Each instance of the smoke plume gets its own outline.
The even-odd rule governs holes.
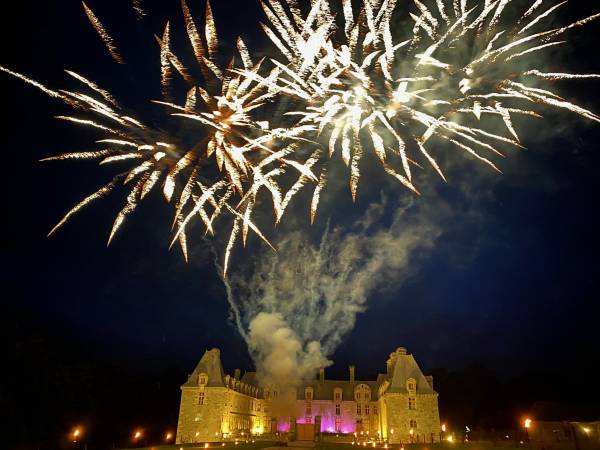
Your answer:
[[[272,383],[293,388],[304,380],[313,378],[318,368],[332,364],[328,359],[355,325],[357,315],[366,309],[368,300],[377,292],[398,287],[417,270],[420,261],[432,248],[441,233],[440,221],[446,216],[446,208],[438,202],[420,202],[416,207],[415,200],[407,196],[403,204],[388,208],[387,199],[371,204],[363,216],[349,227],[328,225],[316,240],[305,230],[286,233],[277,244],[277,252],[265,252],[226,281],[228,297],[237,327],[246,340],[263,384]],[[389,209],[393,209],[389,217],[384,216]]]

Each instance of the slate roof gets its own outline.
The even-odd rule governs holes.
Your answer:
[[[402,393],[407,393],[407,381],[411,378],[416,381],[416,390],[417,394],[435,394],[435,392],[427,379],[422,372],[414,358],[411,354],[396,353],[395,357],[396,359],[391,371],[389,392]]]
[[[182,387],[197,387],[199,382],[199,375],[205,372],[208,376],[208,380],[207,387],[225,387],[224,378],[225,374],[220,359],[220,349],[214,348],[206,351],[192,373]]]
[[[376,381],[370,381],[356,380],[352,382],[348,380],[331,380],[325,379],[322,383],[319,379],[305,382],[297,389],[297,400],[305,400],[305,390],[308,386],[313,388],[313,400],[333,400],[334,396],[334,391],[337,387],[342,389],[342,401],[349,401],[354,400],[354,390],[357,385],[361,384],[365,384],[369,386],[372,394],[370,398],[374,399],[376,398],[379,385]]]
[[[407,382],[410,377],[416,381],[417,394],[435,394],[430,377],[426,377],[420,369],[412,354],[407,354],[406,349],[400,347],[390,355],[388,363],[389,373],[380,373],[375,381],[369,380],[336,380],[326,379],[322,381],[317,379],[304,382],[297,388],[297,400],[305,400],[305,391],[306,387],[313,387],[313,400],[333,400],[335,388],[342,388],[342,401],[354,401],[354,388],[360,384],[365,384],[371,388],[371,400],[377,399],[379,387],[386,381],[390,383],[388,392],[407,393]],[[225,374],[221,362],[219,349],[214,348],[206,351],[192,373],[182,387],[197,387],[200,373],[208,374],[208,387],[225,387]],[[262,395],[262,389],[259,384],[256,372],[245,372],[240,381],[250,386],[259,387]]]

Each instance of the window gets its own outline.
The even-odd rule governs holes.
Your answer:
[[[411,418],[409,425],[411,429],[415,429],[417,428],[417,424],[416,420],[412,419]]]
[[[311,424],[312,422],[312,417],[310,416],[306,416],[305,421],[306,424]]]
[[[309,400],[313,400],[313,389],[309,387],[305,389],[305,399],[311,401]]]
[[[342,391],[338,389],[337,388],[334,392],[334,400],[337,401],[341,401],[342,397]]]
[[[407,382],[407,390],[410,392],[414,392],[416,389],[416,381],[413,379],[409,379]]]
[[[307,403],[306,406],[306,415],[311,415],[312,413],[312,408],[310,403]]]
[[[201,391],[199,394],[198,400],[198,404],[200,405],[204,405],[205,401],[205,393]]]
[[[357,386],[356,387],[354,393],[355,400],[358,402],[365,401],[369,401],[370,399],[371,391],[368,385],[362,383]]]
[[[341,416],[341,409],[340,404],[336,404],[335,407],[335,415],[339,416],[340,414]]]
[[[365,415],[369,415],[370,413],[370,407],[367,403],[367,405],[365,405]]]
[[[373,407],[373,414],[376,415],[378,414],[377,406],[375,404]]]
[[[265,399],[268,400],[270,399],[270,391],[267,389],[265,392]]]
[[[357,404],[357,415],[361,415],[362,414],[361,409],[361,405],[359,404]]]
[[[277,398],[278,394],[278,391],[274,390],[276,391],[273,391],[273,397],[274,399]]]
[[[261,407],[260,403],[257,403],[256,406],[256,411],[259,412],[261,411]]]
[[[203,373],[202,372],[199,376],[199,385],[206,385],[208,380],[208,378],[207,374]]]
[[[409,397],[408,402],[408,409],[411,410],[416,410],[416,398],[412,397]]]

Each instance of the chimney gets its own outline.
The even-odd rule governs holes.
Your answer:
[[[319,379],[320,383],[324,383],[324,379],[325,379],[324,373],[325,369],[323,367],[319,369]]]
[[[354,382],[355,380],[355,367],[354,365],[350,365],[349,368],[349,380],[350,382]]]
[[[238,380],[240,379],[241,371],[240,369],[235,369],[234,374],[234,378]]]

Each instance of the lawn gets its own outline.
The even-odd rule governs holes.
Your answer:
[[[275,441],[257,441],[252,443],[240,443],[236,445],[232,442],[227,442],[223,445],[216,443],[210,443],[208,449],[211,450],[259,450],[276,445]],[[182,449],[187,450],[204,450],[205,448],[204,444],[185,444],[177,445],[173,444],[171,445],[157,445],[153,446],[132,448],[132,447],[127,448],[127,450],[178,450]]]
[[[404,450],[518,450],[520,448],[501,445],[493,446],[493,443],[470,443],[466,444],[458,443],[444,443],[440,444],[404,444]],[[277,445],[274,441],[257,441],[253,443],[240,443],[236,445],[233,443],[227,443],[223,446],[215,443],[209,445],[209,449],[216,450],[259,450]],[[162,445],[139,448],[134,450],[205,450],[204,444],[188,444],[186,445]],[[341,443],[326,442],[317,444],[316,450],[357,450],[357,447],[347,443]],[[400,445],[390,445],[389,450],[400,450]],[[296,447],[290,447],[290,450],[303,450]],[[376,447],[380,450],[382,447]],[[520,450],[524,450],[522,446]]]
[[[506,446],[501,444],[495,446],[491,443],[469,443],[465,444],[459,443],[448,443],[422,444],[404,444],[404,449],[407,450],[519,450],[519,447]],[[346,443],[330,443],[326,442],[319,445],[317,450],[357,450],[357,447]],[[400,450],[401,445],[395,444],[397,445],[389,445],[389,450]],[[381,446],[376,448],[380,450]],[[522,446],[520,450],[524,450]],[[370,448],[366,447],[367,450]]]

